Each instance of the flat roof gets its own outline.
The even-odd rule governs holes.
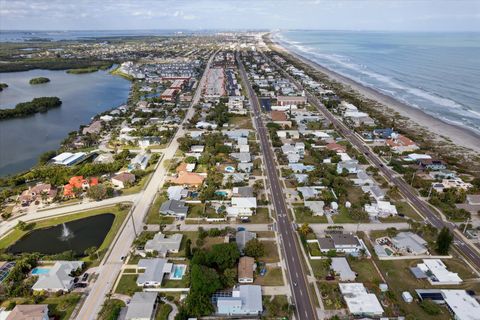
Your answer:
[[[460,320],[474,320],[479,319],[480,309],[480,305],[477,300],[473,297],[467,294],[466,290],[441,290],[442,294],[444,297],[445,301],[449,308],[455,315],[455,319]]]

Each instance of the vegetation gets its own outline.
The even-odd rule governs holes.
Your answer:
[[[42,97],[36,98],[29,102],[18,103],[13,109],[0,109],[0,120],[3,120],[12,118],[23,117],[35,114],[41,112],[46,112],[50,109],[55,108],[61,106],[62,102],[58,97]]]
[[[0,92],[4,90],[2,89],[8,88],[8,84],[4,83],[0,83]]]
[[[100,70],[106,70],[112,66],[110,65],[106,64],[108,65],[98,66],[91,66],[82,68],[70,69],[66,71],[67,73],[72,74],[80,74],[91,73],[96,72]]]
[[[437,239],[436,244],[437,245],[436,250],[439,254],[443,255],[447,255],[448,253],[453,240],[453,235],[447,227],[443,227],[439,234],[438,235]]]
[[[244,249],[245,255],[258,259],[260,257],[264,256],[265,252],[265,247],[263,243],[261,242],[256,238],[253,239],[248,241],[246,244]]]
[[[50,79],[45,77],[38,77],[36,78],[32,78],[29,82],[29,84],[33,85],[46,83],[50,82]]]
[[[99,320],[116,320],[120,314],[121,308],[125,306],[124,302],[120,300],[116,299],[107,299],[104,303],[98,317]]]

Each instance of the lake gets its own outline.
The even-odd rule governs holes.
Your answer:
[[[58,96],[63,102],[61,107],[52,109],[45,113],[40,113],[27,117],[0,121],[0,176],[17,173],[28,169],[37,163],[39,155],[46,151],[57,149],[70,131],[78,130],[80,125],[89,123],[94,115],[125,103],[128,97],[131,82],[120,77],[111,75],[106,71],[100,71],[93,73],[76,75],[67,73],[63,71],[37,70],[21,72],[0,73],[0,82],[7,83],[9,87],[0,92],[0,109],[13,108],[17,103],[29,101],[36,97],[49,96]],[[49,78],[50,83],[35,85],[29,85],[29,79],[41,76]]]
[[[72,250],[78,255],[83,255],[85,250],[94,246],[98,248],[101,246],[113,223],[115,215],[110,213],[105,213],[72,221],[52,227],[34,230],[20,239],[7,250],[14,254],[26,252],[37,252],[43,254],[56,254]],[[65,230],[69,231],[65,235]]]

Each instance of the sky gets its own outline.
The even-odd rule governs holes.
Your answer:
[[[459,0],[455,1],[433,0],[295,0],[171,0],[0,0],[0,30],[103,30],[188,29],[196,30],[213,29],[295,29],[342,30],[411,31],[480,31],[480,0]]]

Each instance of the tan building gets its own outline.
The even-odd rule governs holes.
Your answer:
[[[243,284],[246,283],[253,283],[254,279],[254,272],[255,262],[254,258],[246,256],[240,258],[238,266],[238,282]]]
[[[48,311],[48,305],[44,304],[40,304],[38,305],[17,305],[10,313],[6,318],[6,320],[49,320]]]

